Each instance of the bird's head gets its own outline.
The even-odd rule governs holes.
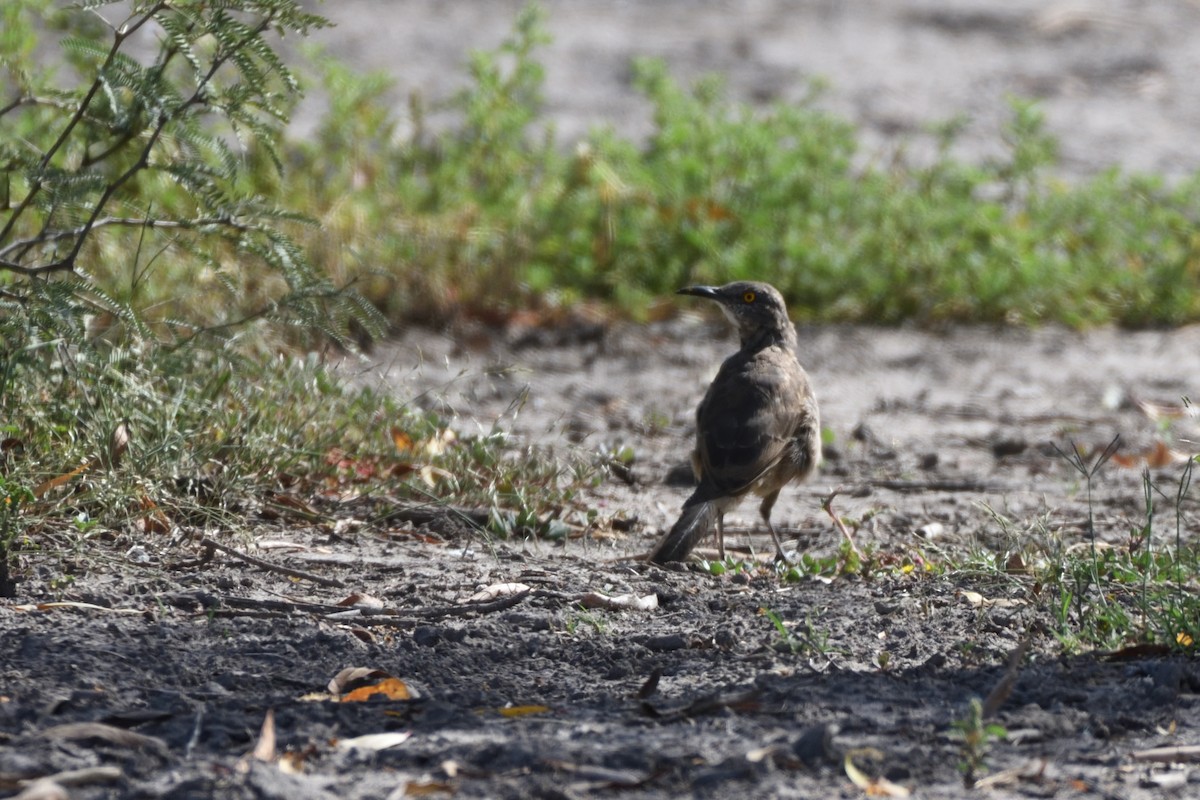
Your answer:
[[[680,289],[677,293],[714,300],[734,324],[743,347],[759,343],[768,344],[775,342],[795,346],[795,329],[790,321],[782,295],[772,285],[761,282],[739,281],[720,286],[691,286]]]

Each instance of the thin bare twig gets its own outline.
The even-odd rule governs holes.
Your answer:
[[[233,547],[226,545],[205,536],[200,539],[200,543],[208,548],[222,552],[266,570],[305,580],[311,581],[320,585],[332,587],[345,587],[344,583],[338,579],[320,575],[273,563],[245,553]]]
[[[1200,745],[1188,745],[1186,746],[1162,747],[1136,751],[1130,754],[1130,758],[1135,761],[1143,761],[1161,763],[1191,763],[1200,762]]]

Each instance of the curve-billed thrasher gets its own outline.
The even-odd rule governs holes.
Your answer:
[[[679,519],[648,555],[649,561],[661,564],[684,559],[716,523],[719,554],[724,560],[723,515],[750,492],[763,498],[759,511],[772,536],[780,560],[786,556],[769,516],[783,485],[809,477],[820,460],[820,428],[817,402],[806,374],[796,358],[797,338],[782,296],[772,285],[758,282],[734,282],[721,287],[693,286],[677,292],[715,300],[737,328],[741,349],[725,360],[697,409],[696,445],[691,460],[699,485],[685,503]]]

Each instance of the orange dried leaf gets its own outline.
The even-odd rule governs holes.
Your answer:
[[[1185,462],[1190,458],[1188,454],[1172,449],[1163,440],[1157,440],[1151,448],[1143,452],[1127,454],[1117,453],[1112,458],[1113,462],[1122,468],[1140,468],[1144,466],[1151,469],[1158,469],[1171,466]]]
[[[548,706],[540,705],[526,705],[524,706],[512,706],[499,709],[499,713],[504,717],[513,718],[536,714],[546,713],[551,710]]]
[[[340,702],[363,702],[379,696],[389,700],[408,700],[414,698],[405,682],[397,678],[388,677],[376,684],[360,687],[342,696]]]
[[[397,427],[392,427],[390,432],[394,446],[399,453],[407,453],[412,451],[415,443],[411,435],[405,431]]]
[[[412,797],[425,796],[435,794],[455,794],[454,785],[443,782],[427,780],[425,781],[411,781],[406,784],[404,795],[406,797]]]
[[[91,467],[91,461],[85,461],[80,466],[69,472],[46,481],[36,487],[33,491],[35,497],[40,498],[48,492],[63,485],[84,472]]]
[[[142,493],[139,499],[139,506],[143,516],[138,521],[137,526],[142,532],[154,534],[165,534],[171,530],[171,524],[168,517],[148,495]]]

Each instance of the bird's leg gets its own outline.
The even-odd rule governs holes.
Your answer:
[[[789,563],[778,535],[773,525],[770,520],[770,516],[773,506],[779,495],[779,490],[777,490],[765,496],[760,507],[760,514],[770,533],[776,549],[776,559],[781,562]]]
[[[724,543],[723,520],[723,513],[718,513],[717,518],[716,533],[719,557],[722,562],[724,562],[726,558]]]
[[[862,554],[855,543],[849,530],[832,508],[833,499],[840,493],[842,487],[839,487],[822,500],[822,507],[830,517],[838,529],[844,536],[850,548],[857,558],[861,561],[863,558]]]

